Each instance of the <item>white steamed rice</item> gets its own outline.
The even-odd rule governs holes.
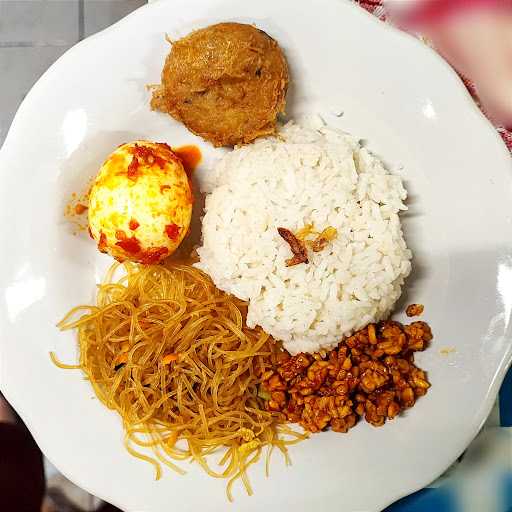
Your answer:
[[[207,196],[203,228],[203,246],[197,250],[201,259],[197,266],[209,274],[218,288],[250,302],[247,322],[250,327],[258,325],[277,339],[283,340],[285,348],[292,354],[332,348],[343,338],[370,323],[386,318],[400,295],[402,286],[411,268],[411,256],[403,237],[398,212],[405,209],[406,192],[399,177],[389,173],[378,158],[372,155],[351,136],[325,126],[318,117],[301,124],[287,123],[277,136],[259,140],[253,144],[237,148],[224,156],[215,169],[211,193]],[[277,228],[283,227],[296,232],[311,222],[318,232],[329,226],[336,227],[339,236],[319,253],[309,252],[309,263],[287,267],[284,261],[292,256],[289,245],[278,235]]]

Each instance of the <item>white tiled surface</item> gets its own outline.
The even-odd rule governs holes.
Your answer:
[[[73,45],[79,39],[79,31],[78,16],[79,4],[78,0],[51,0],[43,1],[21,0],[0,0],[0,43],[21,44],[31,44],[57,46]]]
[[[83,15],[84,19],[84,33],[85,37],[95,33],[109,26],[116,21],[139,7],[146,2],[139,0],[119,0],[115,1],[103,0],[86,0],[83,7],[84,11]]]
[[[33,84],[54,61],[71,46],[39,46],[35,47],[0,47],[0,146],[6,135],[12,119],[20,103]]]
[[[47,68],[70,47],[83,38],[109,26],[145,3],[147,0],[0,0],[0,146],[2,145],[15,112],[29,89]]]

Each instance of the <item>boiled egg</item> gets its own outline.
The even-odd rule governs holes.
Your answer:
[[[189,179],[181,160],[167,144],[141,140],[121,145],[107,159],[102,166],[90,191],[88,217],[90,234],[97,243],[100,251],[109,254],[120,261],[128,260],[145,264],[158,263],[173,253],[188,233],[192,214],[193,196]]]

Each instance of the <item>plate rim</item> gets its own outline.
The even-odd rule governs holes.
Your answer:
[[[491,130],[498,146],[500,146],[504,157],[512,163],[511,155],[497,130],[485,116],[477,105],[457,73],[435,50],[418,39],[380,20],[360,6],[348,0],[329,0],[333,2],[343,3],[349,8],[370,19],[374,31],[391,32],[403,39],[406,45],[416,46],[416,51],[421,51],[434,57],[440,70],[451,77],[454,89],[459,88],[457,94],[463,94],[466,101],[465,107],[473,110],[482,129]],[[139,16],[142,11],[158,9],[161,4],[167,3],[166,0],[160,0],[143,5],[112,25],[82,40],[69,49],[47,69],[31,88],[19,106],[0,150],[0,167],[4,159],[15,133],[18,120],[30,103],[35,92],[58,71],[63,57],[67,58],[79,49],[83,49],[94,39],[104,38],[117,31],[130,19]],[[494,372],[491,384],[487,390],[479,422],[475,424],[471,432],[464,437],[464,449],[454,457],[444,470],[432,472],[432,476],[419,479],[417,485],[401,491],[396,491],[393,496],[373,510],[379,511],[400,499],[427,486],[444,472],[460,455],[478,434],[486,420],[493,406],[506,373],[512,365],[512,346],[501,360]],[[1,391],[25,423],[39,446],[47,448],[44,438],[39,433],[28,417],[23,401],[14,388],[10,388],[4,374],[0,375]],[[59,464],[54,464],[52,456],[48,456],[46,450],[42,450],[48,460],[55,465],[64,476],[91,494],[96,495],[75,471],[62,470]],[[122,504],[110,499],[108,495],[98,496],[121,509]],[[0,333],[0,348],[6,341],[5,333]],[[5,209],[0,206],[0,214],[4,215]]]

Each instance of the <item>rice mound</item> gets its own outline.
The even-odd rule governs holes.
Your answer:
[[[411,253],[404,240],[398,213],[407,209],[403,202],[407,195],[400,178],[387,172],[381,161],[360,145],[354,137],[325,126],[320,118],[311,118],[299,124],[290,122],[281,128],[277,136],[261,139],[250,145],[236,148],[221,159],[214,171],[209,185],[202,228],[203,244],[198,250],[200,260],[197,266],[210,275],[217,287],[249,302],[247,324],[251,327],[259,325],[276,339],[282,340],[285,348],[292,354],[333,348],[343,338],[368,324],[387,317],[401,293],[401,288],[411,268]],[[295,233],[311,222],[318,232],[332,225],[337,231],[337,237],[320,252],[308,251],[309,263],[287,267],[285,261],[292,256],[290,246],[278,235],[277,227],[284,227]]]

